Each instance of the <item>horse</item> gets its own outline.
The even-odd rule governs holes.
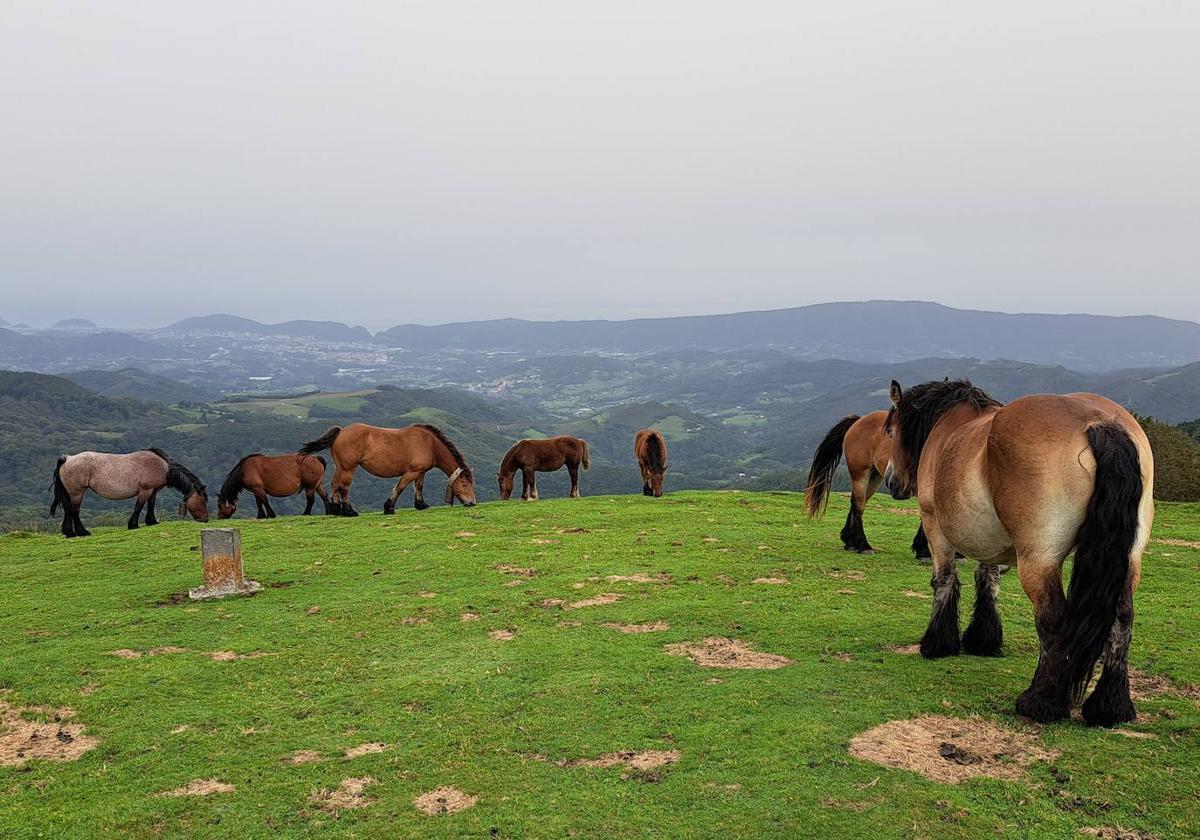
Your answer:
[[[162,449],[151,448],[127,454],[104,453],[88,451],[59,457],[53,473],[51,517],[61,505],[64,512],[61,531],[65,537],[90,536],[79,515],[83,497],[88,489],[109,500],[122,500],[136,497],[135,507],[128,521],[128,529],[138,529],[141,512],[146,508],[145,525],[156,526],[155,503],[158,492],[168,486],[183,494],[178,515],[190,514],[197,522],[207,522],[209,518],[207,492],[204,484],[193,473],[174,461]]]
[[[255,453],[242,458],[227,475],[218,495],[218,518],[228,519],[235,513],[239,496],[244,488],[253,494],[257,505],[257,519],[277,517],[268,497],[289,497],[303,490],[306,496],[304,515],[310,515],[314,504],[314,494],[321,496],[326,514],[330,513],[330,503],[322,484],[326,465],[325,458],[315,455],[290,454],[271,456]]]
[[[1102,674],[1081,712],[1088,726],[1110,726],[1136,719],[1128,682],[1128,653],[1134,613],[1133,598],[1153,520],[1153,457],[1148,439],[1136,420],[1122,406],[1095,394],[1025,396],[1004,406],[967,381],[933,382],[904,390],[893,380],[887,428],[894,447],[885,480],[894,498],[919,497],[922,520],[933,554],[933,601],[930,621],[919,648],[928,659],[956,654],[1001,655],[1002,629],[997,609],[998,565],[1015,563],[1020,583],[1032,603],[1041,652],[1031,685],[1016,701],[1016,713],[1041,723],[1064,719],[1082,698],[1098,659],[1102,659]],[[960,640],[955,549],[977,560],[974,616]],[[1064,595],[1060,567],[1071,552],[1075,552],[1069,591]]]
[[[886,434],[887,411],[879,410],[863,416],[849,415],[833,426],[822,440],[814,454],[804,493],[804,506],[809,519],[820,517],[826,510],[833,479],[841,460],[844,456],[851,481],[850,509],[840,537],[846,550],[864,554],[874,554],[875,550],[868,541],[864,531],[863,514],[867,503],[879,487],[891,456],[892,441]],[[929,560],[930,553],[923,526],[919,526],[911,547],[917,560]]]
[[[539,498],[536,487],[536,472],[554,472],[566,465],[571,481],[570,498],[579,498],[578,472],[581,465],[586,471],[590,466],[588,443],[578,437],[564,435],[545,439],[524,439],[513,445],[503,457],[497,476],[499,491],[501,500],[509,500],[513,491],[515,472],[521,470],[523,485],[521,499],[534,501]]]
[[[662,433],[655,429],[648,428],[638,431],[635,437],[634,451],[643,477],[643,495],[661,498],[663,482],[667,468],[667,445]]]
[[[396,499],[410,483],[414,483],[414,506],[418,511],[428,508],[423,496],[424,474],[436,467],[448,475],[445,503],[451,505],[456,498],[468,507],[475,506],[476,500],[472,471],[458,447],[438,427],[427,424],[416,424],[399,429],[377,427],[356,422],[345,427],[333,426],[323,436],[302,446],[299,453],[306,455],[329,449],[335,464],[329,512],[346,516],[358,516],[349,501],[350,486],[357,468],[361,466],[372,475],[383,478],[400,477],[383,508],[385,514],[394,514]]]

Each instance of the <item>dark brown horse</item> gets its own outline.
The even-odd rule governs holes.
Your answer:
[[[499,491],[501,500],[509,500],[513,491],[515,473],[519,470],[522,475],[523,486],[521,499],[526,500],[537,500],[536,472],[554,472],[566,465],[571,481],[570,498],[579,498],[578,474],[580,465],[586,470],[590,465],[588,444],[580,438],[565,435],[546,439],[524,439],[513,445],[503,458],[497,476]]]
[[[843,455],[851,478],[850,508],[840,537],[846,550],[866,554],[876,553],[864,534],[863,514],[867,503],[879,487],[891,456],[892,442],[886,433],[887,411],[876,411],[864,416],[851,415],[838,422],[826,435],[814,454],[804,494],[805,509],[810,519],[824,515],[835,474]],[[923,527],[919,527],[911,547],[917,559],[930,559],[930,553]]]
[[[209,518],[207,493],[204,484],[191,472],[171,459],[162,450],[153,448],[126,454],[113,454],[88,451],[59,457],[53,475],[53,500],[50,510],[52,516],[61,505],[64,512],[61,530],[66,537],[89,536],[90,532],[83,526],[79,513],[84,495],[90,489],[105,499],[122,500],[136,497],[135,507],[128,521],[128,529],[138,529],[141,512],[146,508],[145,525],[156,525],[155,504],[158,492],[165,487],[172,487],[183,495],[178,515],[190,514],[196,521],[207,522]]]
[[[662,433],[655,429],[647,428],[636,433],[634,450],[643,478],[643,494],[647,496],[661,497],[663,483],[667,466],[667,445]]]
[[[329,448],[335,464],[330,504],[331,513],[349,516],[358,516],[349,501],[350,486],[356,469],[361,466],[373,476],[399,479],[383,508],[385,514],[394,514],[396,499],[411,482],[415,488],[414,508],[422,510],[428,507],[423,498],[424,474],[436,467],[448,475],[445,502],[452,505],[455,497],[468,507],[476,503],[472,471],[458,447],[437,427],[424,423],[398,429],[384,428],[356,423],[344,427],[333,426],[321,438],[302,445],[300,452],[307,455]]]
[[[257,506],[257,519],[275,518],[276,514],[270,504],[269,497],[283,498],[291,496],[303,490],[306,496],[305,516],[311,514],[314,503],[314,495],[319,495],[323,502],[326,514],[330,513],[330,503],[322,484],[326,465],[324,458],[316,455],[290,454],[271,456],[256,453],[243,457],[227,476],[218,495],[218,515],[220,519],[230,518],[236,511],[238,498],[243,489],[253,493]]]
[[[1043,723],[1066,718],[1084,693],[1098,659],[1103,658],[1103,674],[1081,711],[1087,724],[1109,726],[1136,718],[1129,691],[1127,658],[1133,619],[1133,598],[1153,520],[1153,456],[1145,433],[1125,408],[1094,394],[1028,396],[1003,406],[966,381],[926,383],[904,391],[896,381],[891,384],[892,409],[887,422],[894,446],[886,481],[894,497],[902,499],[916,493],[934,561],[932,615],[920,649],[929,658],[958,654],[999,655],[1003,634],[996,604],[999,564],[1015,564],[1022,586],[1032,603],[1042,652],[1030,687],[1017,699],[1016,712]],[[980,562],[975,574],[976,598],[973,619],[960,640],[955,549]],[[1070,553],[1075,552],[1069,592],[1064,595],[1060,568]]]

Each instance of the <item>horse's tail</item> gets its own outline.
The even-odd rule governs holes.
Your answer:
[[[323,456],[315,454],[311,456],[320,462],[324,469],[327,465],[327,461]]]
[[[70,509],[70,499],[69,494],[61,478],[61,469],[63,465],[68,459],[68,455],[60,455],[57,461],[53,474],[53,478],[52,487],[54,496],[50,509],[50,515],[54,516],[59,506],[62,506],[65,512]]]
[[[300,447],[299,452],[303,454],[313,454],[320,451],[328,449],[332,446],[335,440],[342,430],[341,426],[333,426],[323,435],[318,439],[305,443]]]
[[[583,449],[581,461],[581,464],[586,471],[590,468],[590,454],[588,445],[586,441],[581,441]]]
[[[1105,646],[1127,583],[1131,553],[1139,532],[1139,509],[1144,491],[1139,454],[1136,445],[1125,428],[1111,420],[1087,427],[1086,435],[1096,461],[1094,486],[1083,523],[1078,532],[1065,616],[1060,637],[1055,641],[1064,655],[1072,698],[1081,695]]]
[[[833,426],[819,445],[815,452],[804,492],[804,506],[808,516],[814,518],[823,514],[827,505],[833,478],[842,459],[844,439],[849,429],[861,418],[857,415],[849,415]]]

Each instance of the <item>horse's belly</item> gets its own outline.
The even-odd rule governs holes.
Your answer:
[[[980,479],[961,481],[950,493],[939,493],[935,515],[941,531],[956,549],[965,556],[982,561],[1004,557],[1011,552],[1012,540],[997,514],[987,487]]]

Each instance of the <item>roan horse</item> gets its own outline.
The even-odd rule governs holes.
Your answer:
[[[53,500],[49,514],[54,515],[58,507],[62,506],[64,513],[61,531],[66,537],[89,536],[90,532],[83,526],[79,513],[83,498],[88,489],[109,500],[122,500],[136,497],[135,507],[128,521],[128,529],[138,529],[140,513],[146,507],[145,525],[156,525],[155,504],[158,492],[165,487],[172,487],[183,495],[178,515],[190,514],[196,521],[207,522],[209,518],[206,487],[194,474],[168,457],[162,450],[153,448],[126,454],[101,453],[89,451],[59,457],[53,475]]]
[[[923,655],[932,658],[956,654],[999,655],[1003,634],[996,606],[998,587],[997,564],[1015,564],[1020,582],[1032,602],[1042,652],[1030,687],[1017,699],[1016,712],[1042,723],[1066,718],[1084,693],[1098,658],[1103,658],[1102,675],[1081,711],[1087,725],[1111,726],[1137,717],[1129,692],[1127,659],[1133,620],[1133,597],[1153,519],[1153,457],[1145,432],[1124,408],[1096,394],[1027,396],[1003,406],[966,381],[926,383],[905,391],[893,380],[888,427],[894,446],[886,481],[894,497],[904,499],[916,492],[934,560],[932,615],[920,647]],[[955,548],[980,562],[975,574],[976,597],[973,620],[959,642],[958,605],[959,586],[955,568]],[[1064,596],[1060,566],[1075,551],[1069,592]]]
[[[564,435],[545,439],[524,439],[513,445],[503,457],[497,476],[498,486],[501,500],[509,500],[513,492],[515,473],[519,470],[522,475],[522,499],[531,501],[539,499],[536,487],[536,472],[554,472],[566,465],[571,481],[569,498],[579,498],[578,474],[580,465],[586,470],[590,467],[588,443],[577,437]]]
[[[840,534],[845,550],[866,554],[876,553],[864,534],[863,515],[866,504],[875,493],[881,482],[891,456],[892,441],[886,434],[887,411],[875,411],[864,416],[852,415],[846,417],[831,428],[815,452],[804,492],[805,509],[810,519],[822,516],[826,510],[833,479],[844,454],[851,481],[851,503],[845,524]],[[918,560],[931,558],[923,526],[919,527],[912,544],[912,549]]]
[[[423,495],[424,476],[431,469],[438,468],[448,475],[445,502],[452,505],[455,497],[468,507],[476,503],[472,471],[457,446],[437,426],[418,424],[399,429],[383,428],[355,422],[345,427],[332,426],[321,438],[302,445],[300,454],[312,454],[329,448],[335,464],[329,512],[347,516],[358,516],[349,501],[350,486],[356,469],[361,466],[372,475],[383,478],[399,478],[383,508],[385,514],[394,514],[396,499],[411,482],[415,485],[414,507],[420,511],[427,508]]]
[[[290,454],[271,456],[256,453],[243,457],[226,477],[218,495],[218,517],[225,520],[235,513],[239,496],[243,489],[253,493],[257,506],[257,519],[275,518],[276,514],[271,505],[268,497],[289,497],[303,490],[306,496],[305,516],[311,514],[314,503],[314,494],[319,495],[323,501],[325,513],[330,513],[329,499],[322,485],[326,464],[325,459],[317,455]]]
[[[636,433],[634,450],[643,478],[643,494],[647,496],[661,497],[663,483],[667,466],[667,446],[664,436],[657,429],[645,428]]]

